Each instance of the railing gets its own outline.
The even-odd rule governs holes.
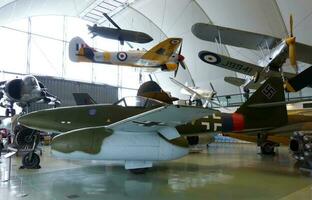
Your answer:
[[[237,107],[243,104],[247,99],[246,95],[242,93],[238,94],[234,94],[218,96],[220,103],[222,107]],[[298,93],[285,93],[285,100],[287,101],[291,101],[300,100],[305,101],[311,99],[312,101],[312,96],[300,96],[300,94]],[[250,97],[253,93],[250,93],[249,96]],[[214,98],[216,102],[217,99],[218,98]],[[216,108],[216,106],[212,106],[215,108]]]

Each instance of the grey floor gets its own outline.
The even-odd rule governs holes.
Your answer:
[[[254,144],[212,144],[208,150],[201,153],[193,153],[179,160],[158,163],[144,175],[134,175],[127,171],[118,163],[86,161],[73,161],[57,160],[49,156],[49,148],[44,148],[44,154],[42,158],[42,168],[38,170],[26,170],[18,169],[20,162],[20,158],[13,158],[13,172],[11,182],[0,182],[0,199],[6,200],[15,199],[43,199],[47,200],[76,199],[116,199],[189,199],[193,200],[200,199],[292,199],[300,200],[305,199],[312,199],[312,177],[295,167],[295,161],[289,156],[287,147],[279,148],[278,154],[274,157],[257,155],[258,150]],[[8,160],[3,158],[0,166],[1,180],[7,179]]]

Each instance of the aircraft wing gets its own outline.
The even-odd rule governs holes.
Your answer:
[[[206,51],[200,51],[198,55],[200,59],[204,62],[229,70],[233,71],[252,76],[256,74],[257,72],[260,73],[263,71],[263,67],[249,63],[236,59],[218,54],[212,52]]]
[[[297,60],[301,61],[305,63],[312,64],[312,56],[311,58],[312,52],[312,46],[310,46],[300,43],[296,43],[296,52]]]
[[[115,130],[131,132],[144,132],[159,131],[164,130],[168,128],[174,128],[179,125],[184,124],[193,120],[206,116],[211,115],[218,111],[211,109],[199,107],[186,106],[174,105],[167,105],[136,115],[131,117],[109,125],[106,127]]]
[[[259,47],[263,48],[267,48],[267,44],[270,49],[271,49],[277,45],[282,39],[262,34],[256,33],[240,30],[224,27],[218,26],[211,24],[201,23],[197,23],[192,26],[192,33],[200,39],[212,42],[218,41],[220,43],[233,46],[246,48],[251,49],[259,50]]]
[[[177,49],[180,45],[182,41],[182,39],[180,38],[169,38],[155,46],[144,54],[141,59],[150,60],[155,60],[161,64],[163,64],[168,61],[168,60],[172,55],[172,54],[176,52]]]
[[[246,80],[242,78],[234,77],[224,77],[224,81],[231,84],[239,87],[245,84],[246,82]],[[249,83],[248,86],[249,89],[254,89],[254,90],[258,89],[261,85],[262,84],[258,82],[256,83]]]
[[[189,87],[186,86],[178,81],[171,77],[170,76],[171,81],[180,87],[184,89],[189,93],[192,94],[190,95],[197,94],[195,95],[201,98],[205,98],[200,94],[198,93],[194,90]]]
[[[260,81],[267,77],[271,76],[276,77],[280,77],[281,73],[279,72],[270,70],[269,72],[265,72],[263,67],[250,63],[245,62],[240,60],[225,56],[211,52],[207,51],[200,51],[198,55],[201,60],[209,64],[211,64],[222,68],[240,73],[251,76],[253,76],[257,73],[259,73],[260,79]],[[284,76],[288,78],[291,78],[295,76],[295,74],[284,72]]]

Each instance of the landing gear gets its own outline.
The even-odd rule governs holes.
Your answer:
[[[137,168],[135,169],[129,169],[130,172],[134,174],[145,174],[148,169],[149,168]]]
[[[30,152],[28,153],[23,157],[22,162],[23,165],[22,168],[33,169],[39,169],[40,167],[40,158],[38,154],[37,156],[37,154],[33,152]]]
[[[36,148],[39,143],[39,138],[40,136],[38,131],[24,127],[25,126],[18,125],[15,129],[15,136],[14,141],[19,151],[30,151],[23,157],[22,161],[22,165],[21,168],[33,169],[37,169],[40,168],[40,158],[35,152]]]
[[[274,155],[275,153],[275,148],[276,144],[272,142],[266,142],[264,143],[260,146],[261,150],[261,154],[266,155]]]
[[[312,170],[312,132],[294,132],[294,134],[291,138],[290,142],[289,147],[293,154],[293,156],[296,160],[301,162],[302,164],[302,168]]]
[[[261,150],[261,154],[264,155],[275,155],[275,147],[279,146],[279,144],[272,142],[267,140],[267,135],[265,134],[258,134],[257,139],[257,144],[260,148]]]

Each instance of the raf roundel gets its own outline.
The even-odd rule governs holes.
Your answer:
[[[117,55],[118,60],[123,61],[125,61],[127,58],[127,53],[125,52],[118,52]]]
[[[216,64],[220,63],[221,59],[217,54],[210,52],[205,51],[201,51],[200,53],[199,51],[199,56],[201,60],[207,63],[212,64]]]

